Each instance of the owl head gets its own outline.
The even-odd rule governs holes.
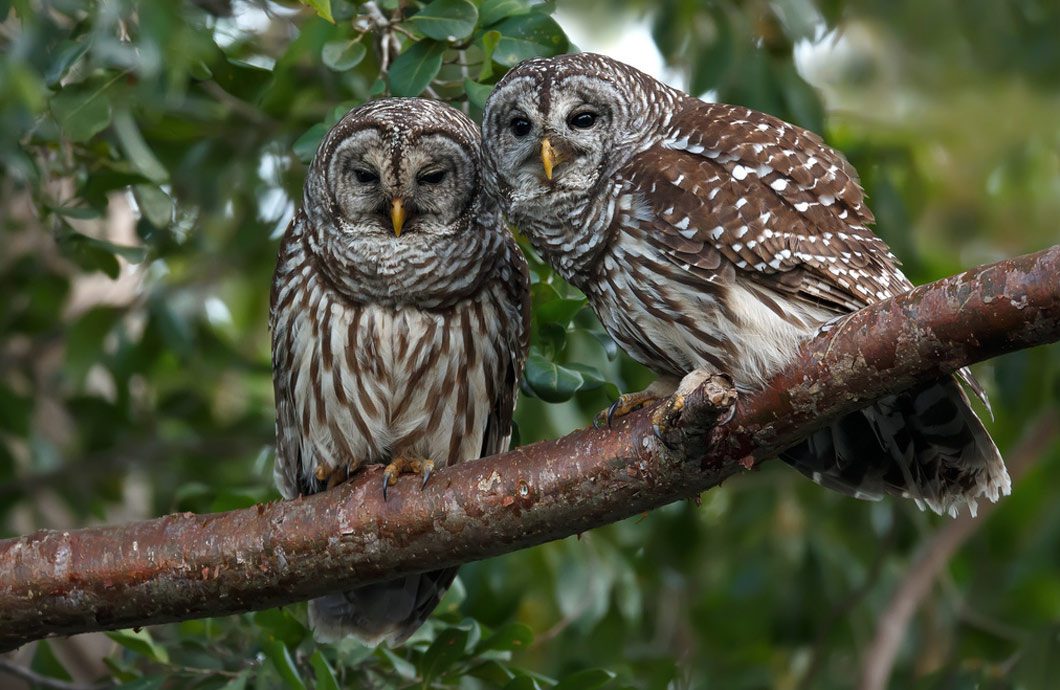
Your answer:
[[[309,226],[309,249],[322,259],[321,264],[334,281],[356,296],[390,301],[414,298],[448,272],[459,269],[462,260],[481,252],[491,240],[490,223],[482,221],[492,207],[485,208],[479,190],[479,134],[474,124],[462,113],[445,104],[427,99],[379,99],[350,111],[327,133],[319,148],[306,179],[303,203]],[[428,280],[421,273],[434,271]]]
[[[490,190],[504,200],[520,201],[529,196],[538,199],[557,194],[586,194],[620,167],[656,132],[661,113],[681,95],[631,67],[602,55],[582,53],[524,61],[506,74],[487,99],[483,119],[485,177]]]

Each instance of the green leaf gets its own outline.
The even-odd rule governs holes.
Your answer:
[[[245,690],[246,685],[250,674],[250,670],[246,669],[230,680],[217,690]]]
[[[463,656],[468,637],[468,631],[460,628],[448,628],[440,633],[427,650],[418,664],[425,684],[429,685],[431,680],[442,675],[448,670]]]
[[[166,228],[170,226],[173,220],[175,205],[174,200],[158,186],[151,184],[140,184],[133,188],[134,195],[141,213],[157,228]]]
[[[102,214],[100,210],[92,207],[65,207],[47,206],[48,210],[65,217],[82,220],[87,220],[100,218]]]
[[[329,130],[329,127],[322,123],[318,123],[307,130],[295,141],[292,147],[294,152],[303,163],[309,163],[313,159],[322,140]]]
[[[358,40],[340,41],[326,43],[323,47],[321,54],[324,64],[334,71],[347,71],[359,64],[365,56],[367,51],[363,43]]]
[[[167,650],[154,642],[149,632],[145,628],[138,631],[130,629],[125,630],[109,631],[105,633],[109,638],[130,651],[164,664],[169,664],[169,656]]]
[[[530,677],[525,675],[514,678],[504,686],[504,690],[538,690],[538,684]]]
[[[277,639],[270,639],[264,643],[263,648],[266,655],[270,660],[286,685],[294,690],[306,690],[306,686],[300,675],[296,665],[286,645]]]
[[[290,647],[296,647],[308,636],[309,630],[285,608],[275,608],[261,611],[254,614],[254,621],[257,626],[265,631],[274,638],[284,643]]]
[[[479,10],[479,24],[483,27],[488,27],[508,17],[526,14],[531,11],[531,5],[525,0],[485,0]]]
[[[385,646],[381,646],[376,649],[376,655],[381,655],[392,667],[395,672],[402,677],[408,680],[412,680],[417,678],[416,668],[413,664],[397,655]]]
[[[469,79],[464,79],[464,86],[468,97],[468,101],[474,106],[480,109],[484,108],[485,102],[492,90],[492,86],[477,83]]]
[[[407,21],[426,36],[439,41],[453,42],[466,38],[473,33],[478,17],[478,9],[471,0],[435,0]]]
[[[112,107],[106,92],[108,84],[96,89],[72,88],[65,88],[55,95],[50,102],[51,111],[66,135],[74,142],[83,143],[102,131],[111,123]]]
[[[68,327],[66,345],[66,356],[64,360],[64,369],[73,381],[80,383],[91,367],[102,359],[107,335],[112,331],[123,315],[124,310],[115,307],[99,306],[88,310]]]
[[[582,375],[578,372],[555,363],[541,355],[536,353],[530,355],[525,365],[524,376],[527,383],[533,393],[538,397],[548,402],[562,402],[568,400],[583,386],[584,382]]]
[[[114,131],[122,148],[128,159],[138,171],[153,182],[160,183],[167,181],[169,177],[168,171],[161,163],[148,146],[130,113],[127,109],[121,108],[113,116]]]
[[[510,623],[498,629],[477,647],[476,651],[477,655],[490,650],[513,651],[527,649],[533,640],[533,630],[528,626],[521,623]]]
[[[314,670],[315,676],[315,690],[341,690],[336,678],[333,670],[319,648],[310,656],[310,663]]]
[[[117,686],[113,686],[113,690],[159,690],[166,680],[166,676],[155,676],[153,677],[144,677],[135,679]]]
[[[483,53],[483,60],[477,80],[481,82],[491,77],[493,73],[493,55],[501,38],[500,32],[493,30],[484,33],[481,37],[480,41]]]
[[[331,4],[331,0],[302,0],[303,4],[315,10],[318,16],[319,16],[326,21],[333,24],[335,23],[332,13]]]
[[[602,669],[587,669],[567,676],[560,681],[552,690],[594,690],[607,684],[616,676],[612,672]]]
[[[526,59],[539,56],[553,56],[564,52],[570,44],[561,27],[549,16],[535,11],[527,15],[510,17],[501,22],[494,28],[502,34],[493,56],[494,61],[507,67],[512,67]]]
[[[42,640],[37,643],[34,653],[30,668],[38,673],[48,677],[67,681],[71,681],[72,677],[65,668],[62,663],[55,655],[48,640]]]
[[[446,45],[430,40],[423,40],[414,44],[398,57],[392,64],[388,75],[391,91],[394,96],[405,97],[417,96],[427,87],[440,70],[444,53],[446,49]]]
[[[46,84],[53,88],[57,86],[70,69],[88,50],[91,44],[85,37],[81,37],[57,52],[54,59],[43,76]],[[0,17],[7,16],[3,12]]]
[[[514,673],[504,665],[495,660],[490,659],[469,669],[467,675],[487,682],[491,686],[505,687],[514,677]]]

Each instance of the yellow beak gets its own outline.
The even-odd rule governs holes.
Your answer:
[[[559,161],[559,157],[555,149],[547,137],[541,139],[541,158],[544,169],[545,175],[548,180],[552,180],[553,176],[553,168]]]
[[[406,219],[406,214],[402,199],[396,198],[392,200],[390,215],[395,237],[400,237],[404,223]]]

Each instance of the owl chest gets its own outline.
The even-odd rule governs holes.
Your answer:
[[[353,468],[366,463],[388,462],[397,452],[419,455],[446,465],[478,454],[483,432],[473,424],[486,418],[484,396],[479,394],[485,375],[483,362],[461,325],[464,320],[449,313],[376,306],[347,306],[333,303],[320,305],[319,319],[303,319],[295,339],[299,366],[292,392],[302,428],[302,454],[305,471],[311,472],[321,465],[332,468],[353,460]]]

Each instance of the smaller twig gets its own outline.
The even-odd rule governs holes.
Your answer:
[[[113,682],[107,681],[92,684],[71,682],[49,677],[4,659],[0,659],[0,672],[5,673],[35,685],[56,690],[105,690],[116,686]]]

